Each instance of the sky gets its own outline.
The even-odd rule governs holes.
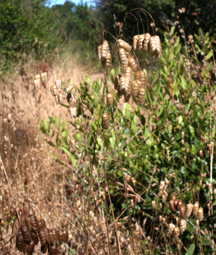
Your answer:
[[[66,0],[50,0],[51,4],[49,5],[52,6],[58,4],[64,4]],[[72,0],[70,1],[76,4],[82,3],[81,2],[81,0]],[[88,7],[91,3],[91,0],[83,0],[83,3],[87,2],[88,3]]]

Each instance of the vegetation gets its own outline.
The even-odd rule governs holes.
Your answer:
[[[76,5],[67,1],[61,6],[45,7],[44,2],[34,2],[39,8],[38,31],[32,23],[37,17],[35,7],[29,3],[29,9],[22,10],[22,4],[18,0],[11,3],[3,3],[5,20],[4,24],[8,26],[7,32],[0,28],[0,39],[4,49],[3,72],[12,61],[22,59],[21,67],[27,59],[21,58],[21,54],[32,55],[42,64],[38,66],[39,79],[35,86],[34,94],[31,96],[22,75],[22,85],[28,94],[21,99],[31,98],[35,100],[36,115],[40,123],[40,135],[47,144],[38,139],[37,131],[31,127],[37,122],[26,127],[21,118],[11,117],[17,108],[18,97],[12,83],[10,95],[2,93],[2,118],[4,137],[1,149],[1,190],[3,212],[1,218],[1,246],[5,253],[11,248],[5,245],[9,231],[13,231],[14,235],[21,236],[22,206],[28,211],[45,220],[48,228],[59,230],[65,228],[68,232],[69,241],[62,247],[56,243],[58,250],[70,254],[172,254],[215,254],[215,207],[216,203],[215,190],[215,138],[216,124],[215,120],[216,102],[215,96],[216,78],[214,39],[204,26],[190,31],[191,27],[182,27],[183,19],[180,15],[174,19],[175,11],[183,15],[184,7],[175,6],[172,0],[159,5],[156,0],[149,3],[149,12],[156,4],[158,13],[167,13],[165,7],[172,9],[170,23],[165,22],[167,30],[158,29],[161,36],[162,46],[161,58],[156,60],[154,54],[129,50],[127,54],[139,61],[139,69],[147,76],[144,88],[144,102],[135,96],[128,99],[121,97],[116,81],[120,74],[124,76],[124,69],[121,62],[116,58],[119,45],[115,39],[123,38],[131,44],[132,38],[138,31],[132,34],[131,28],[135,27],[142,31],[155,21],[147,14],[148,22],[142,8],[131,10],[142,5],[142,1],[136,2],[137,6],[128,5],[113,1],[99,1],[94,9],[83,4]],[[74,41],[73,51],[80,50],[82,61],[98,48],[104,40],[108,40],[114,62],[113,67],[101,58],[103,75],[102,79],[94,80],[88,75],[80,82],[64,79],[65,75],[55,74],[54,69],[44,70],[43,61],[54,52],[57,60],[65,61],[55,49],[59,44],[68,45]],[[115,14],[115,30],[106,31],[96,19],[100,17],[101,9],[105,12],[103,26],[111,24],[111,15]],[[108,93],[114,97],[114,104],[109,104],[107,97]],[[37,112],[47,110],[48,117],[44,118]],[[49,80],[40,80],[45,70]],[[27,14],[35,10],[32,20],[27,18]],[[199,4],[192,1],[187,10]],[[153,23],[149,33],[157,31]],[[53,29],[55,35],[52,39],[49,31]],[[43,18],[50,21],[43,27]],[[13,104],[9,107],[7,102],[10,97]],[[13,35],[21,35],[13,39],[17,42],[12,44]],[[56,77],[63,79],[63,83],[56,81]],[[39,38],[32,47],[33,38]],[[208,6],[214,7],[214,3],[210,1]],[[209,25],[215,20],[208,18]],[[136,80],[134,71],[131,80]],[[191,203],[194,207],[189,214]],[[56,60],[50,63],[55,66]],[[36,75],[34,70],[30,76]],[[33,85],[33,79],[28,79]],[[50,249],[54,246],[49,244]]]

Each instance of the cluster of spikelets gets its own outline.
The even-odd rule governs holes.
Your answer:
[[[132,46],[123,40],[118,38],[117,42],[118,46],[118,54],[119,60],[121,67],[121,73],[115,77],[115,89],[117,90],[119,98],[123,96],[126,103],[128,102],[131,96],[137,99],[139,105],[143,105],[145,98],[146,75],[144,71],[139,70],[139,63],[137,58],[132,49]],[[133,49],[141,51],[143,50],[146,52],[151,52],[153,59],[160,58],[162,53],[162,49],[161,42],[159,36],[152,36],[147,33],[140,35],[135,35],[133,39]],[[109,44],[107,40],[104,40],[102,44],[98,48],[98,57],[101,62],[103,68],[110,68],[112,64],[112,59]],[[105,130],[109,127],[110,119],[109,113],[105,112],[102,117],[102,126]],[[109,108],[113,107],[114,101],[114,96],[112,92],[108,92],[107,95],[107,105]],[[135,73],[135,79],[133,78]]]
[[[57,255],[57,246],[59,241],[59,245],[60,244],[68,242],[68,231],[64,229],[60,230],[52,229],[48,229],[44,220],[42,218],[38,221],[35,215],[31,214],[27,215],[27,213],[22,207],[18,212],[20,220],[20,227],[17,233],[16,238],[16,248],[24,254],[30,255],[33,254],[34,249],[35,245],[37,245],[40,241],[41,247],[41,252],[45,254],[48,249],[48,255]]]
[[[35,75],[34,80],[34,89],[36,90],[41,89],[41,87],[42,83],[46,83],[47,81],[47,72],[43,72],[43,73]]]

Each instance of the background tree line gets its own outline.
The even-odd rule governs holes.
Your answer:
[[[164,30],[168,27],[172,26],[178,15],[180,21],[186,32],[186,35],[197,33],[199,26],[205,32],[209,32],[212,37],[216,31],[216,18],[215,14],[216,8],[216,3],[214,0],[206,1],[199,0],[195,1],[155,0],[137,0],[133,1],[125,0],[94,0],[94,7],[88,5],[82,2],[77,5],[67,0],[63,5],[56,5],[49,7],[46,0],[2,0],[0,4],[0,37],[1,59],[1,69],[7,69],[10,65],[10,61],[17,62],[23,53],[28,54],[33,53],[36,58],[43,57],[45,53],[51,52],[58,46],[71,43],[83,53],[87,49],[96,50],[102,39],[102,27],[109,31],[115,35],[115,29],[114,22],[123,22],[125,14],[133,9],[141,7],[148,11],[154,18],[156,26]],[[143,33],[143,24],[145,32],[152,21],[146,19],[141,11],[138,9],[136,17],[143,17],[140,19],[129,14],[124,24],[123,35],[128,39],[137,33],[137,25],[138,23],[139,33]],[[182,12],[180,11],[182,7],[186,10]]]

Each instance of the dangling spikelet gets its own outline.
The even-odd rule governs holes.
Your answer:
[[[58,94],[58,102],[60,105],[63,101],[63,95],[60,91]]]
[[[178,200],[177,207],[178,212],[182,206],[182,200]]]
[[[180,225],[180,230],[182,235],[186,229],[186,224],[187,224],[186,220],[182,219],[181,218]]]
[[[183,219],[185,216],[185,206],[182,205],[180,209],[180,214]]]
[[[40,79],[42,77],[38,74],[36,74],[34,78],[36,80]]]
[[[68,140],[69,145],[69,149],[71,152],[75,150],[76,148],[76,141],[73,137],[69,137]]]
[[[171,236],[175,227],[176,226],[172,223],[171,222],[168,226],[167,232],[167,236]]]
[[[53,85],[50,87],[51,93],[54,97],[55,96],[57,95],[57,86],[55,85]]]
[[[173,231],[173,238],[176,239],[179,237],[180,233],[180,228],[177,226],[176,226]]]
[[[149,44],[149,43],[151,36],[148,32],[147,34],[146,32],[143,46],[144,51],[147,53],[150,51]]]
[[[138,44],[139,35],[135,35],[133,38],[133,46],[134,52],[137,48]]]
[[[141,87],[139,90],[138,97],[138,103],[139,105],[143,105],[145,98],[145,88]]]
[[[118,53],[120,63],[123,67],[127,67],[128,65],[128,60],[125,49],[121,48],[119,48]]]
[[[201,222],[204,218],[203,208],[201,206],[198,211],[198,218],[200,222]]]
[[[71,96],[72,97],[68,98],[69,107],[76,107],[77,105],[77,98],[76,100],[74,96],[71,92]]]
[[[177,226],[179,223],[179,218],[178,217],[174,217],[173,220],[174,220],[174,224]]]
[[[70,118],[71,117],[72,118],[77,116],[77,111],[78,113],[77,107],[69,107]]]
[[[171,211],[175,211],[175,207],[174,202],[175,201],[171,200],[170,199],[169,204]]]
[[[41,88],[41,80],[39,79],[35,79],[34,82],[34,89],[36,90]]]
[[[125,79],[129,81],[127,82],[126,80],[126,88],[124,91],[124,101],[127,102],[128,102],[131,96],[131,88],[130,81],[129,77],[125,77],[127,78]]]
[[[43,72],[43,74],[42,72],[40,77],[42,82],[47,82],[47,72]]]
[[[26,246],[26,252],[28,255],[32,255],[34,250],[35,244],[32,240],[31,240],[30,244]]]
[[[194,206],[193,207],[193,213],[196,217],[199,207],[199,202],[195,202]]]
[[[128,63],[130,67],[131,67],[134,72],[136,72],[138,69],[138,65],[136,60],[131,54],[128,58]]]
[[[145,34],[140,34],[142,35],[139,35],[138,43],[138,47],[137,47],[139,51],[142,51],[143,49],[143,45],[145,37]]]
[[[102,59],[106,60],[107,58],[107,53],[109,53],[110,52],[109,45],[108,41],[104,40],[102,45],[101,46],[101,60],[104,60]]]
[[[101,51],[102,45],[99,45],[98,48],[98,58],[100,62],[101,60]]]
[[[132,49],[132,45],[131,47],[128,43],[121,39],[116,40],[118,41],[119,48],[122,48],[126,50],[124,51],[130,52]]]
[[[132,83],[131,88],[132,86],[132,95],[133,97],[137,97],[138,96],[140,85],[141,87],[141,82],[138,80],[134,80]]]
[[[18,233],[16,237],[16,249],[17,249],[21,252],[23,252],[24,245],[24,241],[22,233]]]
[[[106,65],[106,67],[111,67],[112,65],[112,57],[109,51],[107,54]]]
[[[66,91],[67,93],[71,93],[73,88],[73,85],[69,85],[68,87],[67,85]]]
[[[125,75],[129,80],[130,81],[131,81],[133,72],[133,70],[132,69],[129,65],[126,69]]]
[[[103,112],[102,119],[102,125],[103,129],[108,129],[110,121],[110,117],[108,113],[106,111],[104,114]]]
[[[56,104],[59,104],[59,98],[57,94],[56,96],[54,96]]]
[[[107,94],[107,106],[111,108],[112,106],[113,108],[114,100],[114,96],[112,92],[111,92]]]
[[[162,54],[162,48],[160,38],[159,36],[155,35],[156,36],[152,36],[150,39],[149,44],[151,54],[153,58],[154,59],[161,58]]]
[[[185,215],[186,218],[189,218],[191,215],[193,209],[193,205],[190,203],[189,202],[186,206]]]
[[[145,87],[146,83],[146,76],[144,72],[143,71],[139,71],[135,73],[136,79],[136,80],[140,80],[142,88],[143,87]]]
[[[115,77],[115,81],[114,88],[118,91],[119,90],[120,80],[120,79],[122,76],[123,75],[119,74]]]
[[[57,79],[55,82],[55,84],[58,89],[62,89],[62,83],[61,79]]]

